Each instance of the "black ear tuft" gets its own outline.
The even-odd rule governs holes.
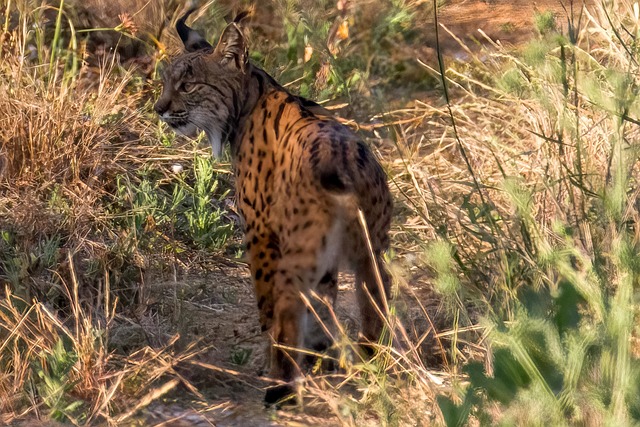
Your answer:
[[[253,11],[254,10],[251,9],[240,12],[234,19],[233,22],[237,24],[241,24],[242,22],[243,21],[253,15]]]
[[[201,50],[209,50],[213,48],[203,37],[194,30],[187,26],[185,21],[198,7],[191,7],[176,23],[176,29],[185,47],[188,52],[193,52]]]

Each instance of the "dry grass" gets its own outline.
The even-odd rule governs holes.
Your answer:
[[[195,357],[200,352],[191,346],[179,353],[174,351],[175,337],[163,348],[144,347],[124,357],[107,351],[109,335],[116,313],[116,304],[105,300],[104,312],[97,313],[84,309],[78,298],[78,282],[74,281],[70,286],[65,286],[70,313],[64,316],[39,301],[31,304],[17,297],[7,288],[0,304],[0,323],[3,335],[0,389],[3,398],[0,406],[1,422],[10,425],[14,420],[33,417],[43,418],[45,413],[50,418],[75,424],[91,424],[98,421],[117,426],[132,416],[137,411],[181,384],[194,391],[193,386],[175,371],[175,367]],[[68,258],[73,278],[73,262]]]
[[[617,290],[638,287],[636,267],[627,268],[622,253],[636,254],[640,241],[638,209],[637,122],[640,111],[634,96],[638,83],[634,36],[639,31],[633,2],[614,1],[617,14],[601,5],[574,19],[574,44],[548,34],[518,51],[489,40],[483,49],[460,46],[470,56],[466,64],[450,61],[445,73],[450,101],[437,92],[431,99],[416,100],[411,107],[376,115],[377,122],[362,129],[389,133],[389,138],[373,138],[392,180],[398,206],[390,264],[398,294],[386,320],[389,332],[373,360],[361,359],[348,330],[337,331],[341,373],[306,377],[304,411],[342,425],[413,425],[444,421],[434,399],[441,393],[463,401],[467,377],[460,372],[465,363],[480,360],[491,373],[495,348],[505,348],[510,325],[522,325],[524,292],[548,289],[557,293],[562,280],[572,282],[588,300],[580,307],[593,325],[607,324],[619,366],[592,368],[587,386],[615,383],[618,390],[630,390],[634,357],[629,356],[633,319],[599,308],[599,299],[634,314],[638,307]],[[176,370],[179,365],[197,366],[244,381],[242,373],[199,361],[196,345],[177,345],[175,336],[158,348],[144,346],[126,355],[111,351],[108,341],[116,320],[126,322],[128,312],[146,308],[140,285],[158,257],[179,264],[177,254],[194,248],[172,231],[176,223],[134,203],[139,194],[155,198],[173,180],[170,165],[191,165],[201,149],[166,138],[150,110],[155,87],[108,55],[91,65],[82,62],[83,46],[68,31],[61,50],[44,34],[29,32],[37,14],[22,14],[17,22],[7,14],[0,59],[0,157],[0,296],[0,423],[32,418],[56,419],[80,425],[100,422],[115,426],[130,421],[137,411],[180,386],[205,403],[207,399]],[[360,60],[368,65],[357,77],[366,80],[392,60],[387,51],[367,50],[363,58],[353,58],[360,47],[377,38],[375,25],[352,36],[333,57],[321,56],[308,63],[272,65],[309,43],[317,51],[336,36],[326,24],[310,39],[304,39],[304,25],[320,25],[282,1],[276,9],[283,23],[265,23],[259,43],[265,50],[263,59],[279,76],[302,75],[293,86],[323,94],[341,93],[358,105],[371,105],[369,86],[350,75],[317,83],[316,65],[337,74]],[[576,400],[543,400],[551,406],[566,404],[567,420],[586,425],[625,418],[625,395],[613,395],[611,414],[573,389],[562,391]],[[134,31],[161,53],[172,50],[164,37],[136,14],[122,31]],[[499,407],[490,419],[523,424],[528,413],[527,393],[520,393],[518,405]],[[405,25],[424,2],[394,2],[386,11]],[[173,17],[174,3],[160,2],[144,13]],[[157,57],[150,58],[143,74],[152,76]],[[152,174],[158,187],[139,191]],[[290,32],[273,43],[263,34]],[[339,22],[345,13],[333,9],[326,15]],[[375,24],[368,12],[357,16]],[[437,79],[440,70],[424,66]],[[94,4],[104,13],[105,2]],[[100,24],[116,28],[118,22]]]
[[[460,48],[471,56],[467,64],[452,63],[446,74],[451,102],[438,105],[417,101],[414,108],[388,113],[386,121],[396,123],[397,147],[402,158],[392,163],[394,181],[410,212],[396,240],[413,246],[408,261],[419,268],[422,261],[432,266],[436,279],[430,278],[451,316],[453,328],[440,333],[452,338],[450,355],[455,359],[457,334],[487,347],[487,373],[492,371],[492,352],[503,347],[517,356],[521,343],[533,339],[523,326],[536,310],[526,302],[536,292],[562,293],[561,287],[569,281],[587,301],[581,309],[594,325],[610,321],[606,294],[631,313],[637,313],[637,305],[625,296],[632,282],[637,286],[637,271],[620,258],[620,246],[638,249],[638,154],[633,142],[637,139],[636,58],[630,49],[637,27],[637,3],[624,1],[577,10],[569,19],[573,36],[543,35],[518,51],[488,39],[488,47],[479,51],[464,45]],[[574,402],[545,401],[563,408],[564,418],[546,419],[541,423],[576,422],[594,426],[606,419],[629,420],[621,409],[637,404],[632,396],[623,398],[621,389],[637,356],[629,352],[635,314],[628,314],[627,322],[608,327],[621,362],[616,368],[607,364],[618,400],[615,416],[586,396],[578,396]],[[520,425],[532,422],[534,392],[509,408],[505,406],[483,422],[505,422]],[[565,353],[563,363],[586,364],[589,356]],[[479,314],[483,314],[482,328],[476,328]],[[464,333],[470,327],[483,335]],[[514,335],[506,339],[512,321]],[[584,325],[576,333],[588,334]]]
[[[176,336],[159,348],[142,347],[129,355],[118,355],[109,350],[109,338],[116,314],[122,312],[119,296],[130,302],[137,290],[126,290],[126,271],[140,278],[148,265],[136,245],[131,244],[131,229],[116,225],[127,214],[117,210],[116,183],[119,176],[128,176],[134,184],[139,179],[136,171],[158,163],[162,174],[173,163],[193,160],[193,149],[164,147],[157,142],[158,124],[148,112],[152,89],[138,82],[136,71],[122,69],[116,56],[102,56],[97,65],[84,64],[76,74],[74,70],[84,52],[51,49],[55,42],[29,30],[38,19],[37,10],[19,15],[17,26],[11,26],[14,5],[9,4],[0,60],[0,112],[0,229],[2,233],[0,272],[0,338],[0,422],[4,425],[24,418],[47,418],[79,424],[104,423],[119,425],[144,406],[181,384],[191,390],[196,390],[174,370],[175,366],[193,358],[198,352],[191,346],[175,351]],[[74,34],[66,32],[65,42],[75,46]],[[19,1],[17,7],[24,11],[28,4]]]
[[[590,76],[606,72],[611,65],[626,69],[634,61],[622,52],[614,39],[603,40],[612,31],[602,18],[587,14],[583,19],[575,51],[571,52],[579,62],[577,75],[562,76],[561,48],[551,40],[542,39],[519,51],[494,43],[478,52],[464,45],[460,48],[472,54],[468,64],[452,63],[446,73],[451,99],[450,105],[443,105],[442,98],[427,102],[416,100],[414,108],[394,111],[385,115],[385,119],[396,126],[397,148],[401,158],[390,162],[394,182],[414,215],[403,227],[408,240],[410,235],[419,236],[416,242],[427,242],[444,235],[453,242],[467,264],[476,267],[479,260],[484,261],[490,238],[497,234],[506,237],[502,243],[519,244],[517,237],[509,240],[515,206],[512,197],[505,189],[505,180],[515,179],[532,192],[531,214],[542,229],[550,229],[554,220],[576,226],[588,219],[588,204],[598,190],[607,186],[611,179],[612,135],[617,132],[620,118],[600,104],[602,97],[615,96],[613,85],[600,85]],[[473,216],[474,212],[465,202],[469,202],[477,209],[484,203],[496,216],[498,224]],[[549,54],[542,64],[528,64],[521,56],[534,55],[537,48]],[[513,72],[521,79],[518,88],[510,88],[502,77]],[[630,2],[617,2],[621,16],[634,13]],[[637,131],[632,125],[624,129],[626,138],[633,141]],[[565,94],[564,84],[577,87],[575,93]],[[444,234],[437,232],[437,225],[447,229]],[[600,8],[590,12],[604,14]],[[607,43],[613,46],[593,48]],[[425,64],[434,74],[438,71]],[[638,180],[633,169],[632,180]],[[564,55],[570,55],[566,46]]]
[[[134,196],[124,196],[131,204],[123,206],[118,194],[121,177],[134,186],[143,182],[139,171],[149,169],[163,182],[170,181],[169,165],[176,164],[189,165],[194,157],[194,147],[176,145],[170,148],[158,143],[163,137],[149,107],[154,95],[149,85],[140,82],[137,71],[123,69],[115,55],[97,56],[64,28],[92,24],[61,20],[60,48],[56,47],[56,28],[35,34],[28,32],[29,26],[40,19],[37,13],[24,13],[28,3],[19,1],[20,20],[9,14],[3,38],[0,90],[9,95],[0,100],[1,149],[0,202],[2,235],[3,299],[0,308],[1,355],[0,408],[3,423],[32,418],[60,420],[78,425],[96,423],[120,425],[149,403],[180,385],[202,399],[197,390],[175,371],[176,366],[198,355],[191,345],[176,352],[173,339],[157,350],[146,346],[128,355],[110,351],[109,339],[115,324],[128,321],[121,300],[140,308],[144,296],[135,292],[154,254],[147,253],[134,229],[126,226],[126,219],[135,214]],[[414,349],[400,352],[383,345],[376,361],[343,362],[349,373],[340,379],[320,377],[309,379],[310,407],[331,407],[334,415],[349,425],[359,418],[371,422],[379,417],[397,418],[394,400],[410,408],[416,395],[424,402],[434,399],[430,381],[415,372],[427,372]],[[168,3],[131,18],[125,26],[111,21],[99,24],[148,40],[157,30],[135,20],[147,13],[164,14],[173,7]],[[352,389],[359,381],[365,389],[361,402],[352,401],[354,413],[345,416],[343,390]],[[146,222],[155,238],[183,251],[185,247],[163,228]],[[402,391],[407,384],[418,384],[415,395],[406,395]],[[384,403],[368,416],[369,402],[379,400]],[[46,17],[55,24],[57,17],[56,8],[49,8]],[[97,2],[95,19],[101,19],[105,2]],[[433,411],[419,411],[419,419],[434,419]],[[385,379],[387,374],[397,377],[391,387]],[[353,346],[342,333],[344,345]],[[164,42],[158,47],[171,50]]]

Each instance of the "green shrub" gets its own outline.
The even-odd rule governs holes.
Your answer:
[[[492,281],[484,282],[485,313],[481,317],[489,347],[488,363],[470,362],[463,369],[470,383],[461,393],[459,403],[444,395],[437,399],[447,426],[465,425],[472,417],[486,425],[634,425],[640,421],[640,360],[630,344],[635,341],[639,277],[640,239],[634,224],[640,216],[637,192],[640,177],[634,167],[640,158],[632,143],[637,137],[638,79],[634,64],[640,60],[631,34],[619,38],[633,9],[616,4],[629,15],[612,20],[592,21],[590,25],[620,44],[606,52],[585,51],[562,36],[534,41],[519,54],[500,52],[500,59],[487,64],[484,74],[498,76],[490,86],[501,89],[478,103],[505,112],[495,114],[491,129],[508,138],[501,144],[490,146],[499,174],[468,168],[478,181],[464,200],[482,200],[486,209],[470,211],[460,206],[470,224],[486,223],[481,249],[488,256],[485,268],[465,269],[451,259],[446,265],[456,266],[464,284],[488,276]],[[536,16],[536,27],[542,35],[556,30],[553,15],[545,13]],[[472,138],[490,145],[494,140],[478,138],[475,129],[462,126],[457,129],[457,142]],[[438,273],[437,284],[442,280],[442,260],[430,253],[430,262]],[[531,150],[508,155],[508,143]],[[451,299],[447,286],[435,286],[445,299]],[[518,127],[531,133],[520,140],[510,137],[518,134]],[[460,246],[451,245],[450,254],[466,254]],[[471,243],[468,233],[462,240]],[[517,166],[523,160],[528,167]]]

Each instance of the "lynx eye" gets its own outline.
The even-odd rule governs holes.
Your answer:
[[[179,87],[179,91],[185,93],[189,93],[193,92],[196,88],[198,86],[194,83],[190,82],[183,82]]]

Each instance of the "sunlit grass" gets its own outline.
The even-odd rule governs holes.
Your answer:
[[[637,69],[638,5],[619,0],[587,10],[576,10],[566,22],[543,10],[534,19],[537,38],[515,50],[487,39],[486,47],[460,47],[471,55],[468,63],[443,62],[449,104],[443,102],[442,91],[403,110],[363,112],[376,117],[376,124],[361,126],[386,136],[368,138],[382,158],[397,200],[389,265],[395,284],[386,333],[372,361],[360,357],[354,335],[337,321],[335,362],[341,371],[307,376],[302,409],[319,411],[344,425],[420,425],[437,422],[458,426],[470,420],[485,425],[632,425],[640,416],[636,319],[640,253],[637,126],[640,119]],[[57,12],[52,40],[33,24],[40,18],[36,10],[12,29],[8,11],[3,17],[4,41],[0,50],[0,154],[0,338],[0,423],[36,417],[80,424],[102,421],[117,425],[180,385],[201,400],[205,399],[174,367],[194,365],[240,378],[245,374],[196,361],[196,346],[175,350],[176,336],[160,349],[144,345],[124,355],[109,348],[109,337],[117,317],[126,318],[126,306],[144,302],[139,287],[145,272],[193,251],[203,257],[222,250],[235,234],[219,200],[228,195],[229,164],[213,164],[207,152],[164,131],[150,110],[155,82],[146,84],[114,58],[101,62],[95,82],[85,81],[81,36]],[[371,107],[369,82],[389,70],[392,52],[376,43],[405,40],[424,10],[422,2],[385,2],[384,14],[369,16],[370,1],[362,1],[355,17],[333,8],[325,15],[298,8],[296,2],[279,2],[282,40],[259,39],[261,50],[251,55],[295,90],[322,98],[354,101]],[[253,354],[240,346],[229,354],[230,364],[243,367]],[[354,19],[368,20],[370,29],[355,33]],[[423,67],[437,79],[440,73],[433,64]],[[221,20],[218,8],[207,19]],[[134,30],[129,24],[114,31]]]
[[[195,145],[183,142],[168,146],[160,143],[158,122],[150,111],[152,91],[139,80],[134,70],[123,69],[116,56],[104,57],[95,70],[80,61],[79,39],[72,22],[56,18],[52,38],[48,42],[40,25],[43,9],[31,8],[25,1],[8,4],[0,63],[0,112],[0,296],[0,423],[4,425],[20,419],[45,418],[83,426],[97,422],[120,426],[140,409],[180,385],[194,388],[173,370],[176,365],[193,358],[199,351],[190,344],[178,351],[174,345],[179,336],[168,338],[163,346],[153,349],[141,341],[131,354],[116,354],[109,344],[113,326],[129,321],[124,305],[144,303],[138,284],[145,270],[164,257],[192,247],[219,250],[233,231],[230,223],[222,224],[221,212],[204,209],[217,197],[224,197],[225,188],[218,191],[218,175],[225,175],[224,165],[213,166]],[[16,27],[9,27],[10,18],[19,10],[24,11]],[[177,164],[185,171],[178,175],[170,167]],[[171,193],[179,187],[184,192],[180,198]],[[180,234],[186,243],[175,240]]]
[[[433,285],[446,305],[452,292],[469,308],[468,327],[480,323],[487,339],[487,361],[470,363],[463,369],[471,385],[451,394],[457,405],[443,398],[438,398],[447,425],[460,425],[472,417],[481,423],[514,425],[631,424],[637,419],[637,355],[631,348],[635,335],[637,269],[624,260],[638,258],[638,236],[637,171],[638,151],[632,147],[637,134],[636,61],[633,36],[637,30],[635,5],[623,1],[593,8],[591,12],[576,10],[566,34],[559,34],[548,13],[540,14],[536,22],[541,37],[515,52],[496,44],[483,53],[486,59],[467,70],[448,69],[446,75],[453,100],[448,109],[424,106],[429,122],[420,117],[402,132],[419,139],[420,131],[441,132],[423,143],[424,158],[413,156],[397,170],[398,176],[424,176],[429,191],[417,180],[398,179],[403,194],[415,209],[414,240],[418,251],[433,226],[441,243],[425,246],[424,255],[437,274]],[[398,122],[409,114],[398,111]]]

